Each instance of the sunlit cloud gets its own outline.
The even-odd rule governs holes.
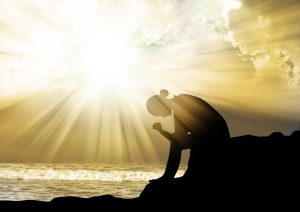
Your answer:
[[[299,86],[300,75],[299,70],[299,57],[300,53],[299,48],[300,43],[299,38],[300,33],[299,22],[300,17],[298,12],[300,5],[298,1],[291,0],[283,2],[278,0],[258,1],[241,0],[242,5],[239,10],[231,10],[229,18],[230,42],[235,46],[239,48],[241,52],[241,57],[249,57],[253,62],[258,70],[263,71],[269,64],[273,64],[273,70],[279,69],[284,75],[278,77],[288,76],[293,85]],[[278,75],[275,70],[273,76]]]

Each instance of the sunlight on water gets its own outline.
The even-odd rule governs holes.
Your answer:
[[[147,166],[135,165],[128,165],[124,166],[118,165],[79,164],[14,164],[2,163],[0,166],[0,200],[29,200],[27,199],[49,201],[55,197],[64,196],[70,196],[89,197],[110,194],[117,197],[128,198],[133,198],[138,197],[140,193],[148,182],[148,180],[157,178],[161,176],[164,169],[164,165],[151,165]],[[178,171],[177,177],[183,175],[184,169]]]
[[[163,166],[155,166],[151,168],[142,166],[126,166],[124,167],[116,165],[105,166],[97,165],[87,165],[65,164],[0,164],[0,179],[29,180],[61,180],[84,181],[109,181],[113,182],[132,181],[146,181],[157,178],[161,176],[163,172]],[[184,171],[180,169],[177,176],[181,176]]]

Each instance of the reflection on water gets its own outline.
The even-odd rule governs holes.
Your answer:
[[[109,165],[87,164],[14,164],[2,163],[0,166],[0,200],[38,200],[49,201],[55,197],[64,196],[70,196],[89,197],[110,194],[117,197],[128,198],[138,197],[140,193],[147,183],[149,179],[155,179],[162,175],[164,169],[164,165],[151,165],[147,166],[133,165]],[[181,169],[177,176],[181,176],[185,170]]]

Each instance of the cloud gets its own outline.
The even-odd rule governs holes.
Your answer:
[[[241,4],[236,0],[213,0],[209,1],[203,0],[190,0],[182,1],[179,0],[175,1],[150,1],[140,1],[139,3],[142,10],[141,15],[138,22],[143,24],[136,28],[136,34],[139,39],[139,43],[148,46],[154,46],[159,47],[168,45],[172,45],[177,43],[190,41],[191,39],[198,38],[213,40],[223,40],[224,36],[228,33],[228,28],[226,27],[228,18],[228,13],[231,9],[238,8]],[[142,9],[146,7],[146,11]]]
[[[266,66],[273,64],[273,69],[281,69],[281,71],[286,73],[286,75],[292,83],[300,83],[300,77],[299,69],[300,63],[300,29],[299,25],[300,15],[299,11],[300,7],[299,1],[295,0],[282,1],[280,0],[269,0],[265,1],[255,0],[241,0],[242,6],[238,9],[229,12],[227,40],[240,49],[241,53],[240,55],[242,59],[252,61],[257,71],[261,71]]]
[[[295,64],[293,62],[287,54],[287,53],[280,51],[279,56],[282,60],[283,64],[282,63],[283,69],[284,67],[287,71],[290,77],[293,78],[295,77],[295,72],[294,67],[295,69]]]

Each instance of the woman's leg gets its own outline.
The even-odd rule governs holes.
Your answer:
[[[163,177],[170,179],[175,177],[173,176],[175,176],[179,166],[181,158],[181,152],[182,152],[178,145],[175,144],[171,142],[169,154],[168,160],[165,171],[163,175]]]
[[[150,180],[150,182],[159,181],[167,181],[173,179],[178,169],[180,163],[181,157],[181,149],[175,144],[171,142],[170,144],[170,148],[168,160],[165,171],[162,177],[158,178],[159,179]]]

